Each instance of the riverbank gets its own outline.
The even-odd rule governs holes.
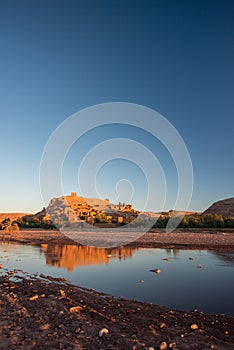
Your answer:
[[[197,310],[186,312],[174,310],[151,304],[116,298],[95,291],[82,288],[72,285],[63,280],[40,275],[33,278],[19,271],[8,272],[6,276],[0,276],[0,293],[1,297],[0,304],[1,311],[0,328],[0,350],[10,349],[25,350],[38,349],[49,350],[53,349],[80,350],[112,349],[119,350],[157,349],[164,348],[185,350],[194,349],[201,349],[232,350],[234,343],[234,318],[222,315],[207,315]],[[108,333],[101,336],[100,330],[107,328]]]
[[[187,312],[171,309],[153,304],[117,298],[73,285],[68,283],[64,280],[41,275],[29,276],[24,271],[5,271],[4,266],[0,266],[0,350],[12,349],[23,350],[41,349],[45,350],[66,349],[80,350],[113,349],[120,350],[157,349],[161,349],[200,350],[216,349],[221,350],[231,350],[234,346],[234,318],[226,315],[208,315],[197,310]],[[234,234],[230,232],[189,232],[177,231],[169,234],[158,231],[148,233],[129,245],[136,247],[150,247],[191,249],[199,247],[201,249],[217,249],[234,250]],[[3,237],[7,240],[27,244],[77,244],[58,231],[26,230]],[[105,327],[109,332],[100,336],[99,332]],[[171,290],[173,299],[173,284]]]
[[[234,250],[234,230],[197,230],[177,230],[171,233],[166,233],[161,230],[155,230],[145,234],[136,240],[128,244],[129,247],[168,248],[193,249],[217,249]],[[34,244],[71,244],[73,245],[78,244],[57,230],[24,230],[11,234],[6,234],[0,231],[0,240],[7,240],[21,243]],[[89,242],[91,246],[93,241],[89,238]],[[87,237],[89,237],[89,233],[87,233]]]

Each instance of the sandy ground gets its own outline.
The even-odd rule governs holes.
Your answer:
[[[3,275],[4,266],[0,266],[0,350],[25,350],[41,349],[45,350],[62,349],[86,350],[107,349],[135,350],[140,349],[148,350],[159,349],[178,349],[182,350],[197,349],[201,350],[212,349],[222,350],[234,348],[234,318],[226,315],[207,315],[197,310],[186,312],[170,309],[151,304],[116,298],[90,290],[71,285],[65,281],[46,276],[28,276],[24,272],[15,270]],[[141,247],[167,247],[217,249],[217,247],[230,250],[234,250],[234,234],[230,232],[178,232],[167,234],[158,231],[145,235],[130,245]],[[59,243],[74,244],[74,242],[65,237],[57,231],[22,231],[18,234],[14,234],[4,239],[32,244],[45,243]],[[109,333],[100,336],[99,331],[105,327]],[[190,329],[195,324],[195,329]]]

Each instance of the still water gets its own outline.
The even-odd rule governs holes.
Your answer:
[[[140,248],[136,249],[124,248],[107,250],[102,248],[44,244],[39,246],[34,246],[11,243],[0,243],[0,264],[4,265],[0,273],[4,273],[5,269],[21,269],[31,274],[38,272],[55,277],[63,277],[72,283],[116,296],[121,296],[137,300],[151,302],[164,306],[188,311],[195,308],[208,313],[220,314],[221,313],[234,315],[233,293],[234,289],[234,253],[219,251]],[[162,273],[158,274],[149,271],[151,269],[160,269]]]

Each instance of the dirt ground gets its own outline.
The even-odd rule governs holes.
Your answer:
[[[116,298],[72,285],[62,280],[40,275],[41,279],[29,277],[25,274],[20,274],[20,278],[16,280],[19,272],[13,271],[4,276],[0,276],[0,307],[1,311],[0,326],[0,350],[16,349],[20,350],[39,349],[48,350],[59,349],[70,350],[87,349],[91,350],[102,349],[136,350],[141,349],[178,349],[182,350],[197,349],[201,350],[212,349],[222,350],[233,349],[234,341],[234,318],[222,315],[207,315],[197,310],[190,312],[184,312],[169,309],[152,304],[126,300],[122,298]],[[98,333],[105,327],[108,333],[102,335]]]
[[[149,350],[157,349],[204,350],[213,349],[222,350],[234,348],[234,318],[226,315],[208,315],[198,310],[187,312],[170,309],[153,304],[139,302],[117,298],[72,285],[63,280],[45,276],[29,276],[24,272],[15,270],[3,274],[4,266],[0,266],[0,350],[31,350],[36,349],[46,350],[61,349],[86,350],[107,349],[136,350],[140,349]],[[129,245],[137,247],[178,247],[184,249],[192,248],[215,249],[220,248],[234,250],[234,234],[230,232],[187,232],[179,231],[169,234],[157,231],[146,234],[137,241]],[[75,244],[74,242],[65,237],[57,231],[22,231],[18,234],[14,234],[4,239],[30,244],[57,243]],[[103,332],[99,333],[104,327],[107,333]]]

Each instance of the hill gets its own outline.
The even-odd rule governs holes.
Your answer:
[[[208,209],[203,212],[203,215],[210,214],[219,214],[223,216],[225,218],[234,216],[234,197],[233,197],[231,198],[230,198],[218,201],[212,204]]]

